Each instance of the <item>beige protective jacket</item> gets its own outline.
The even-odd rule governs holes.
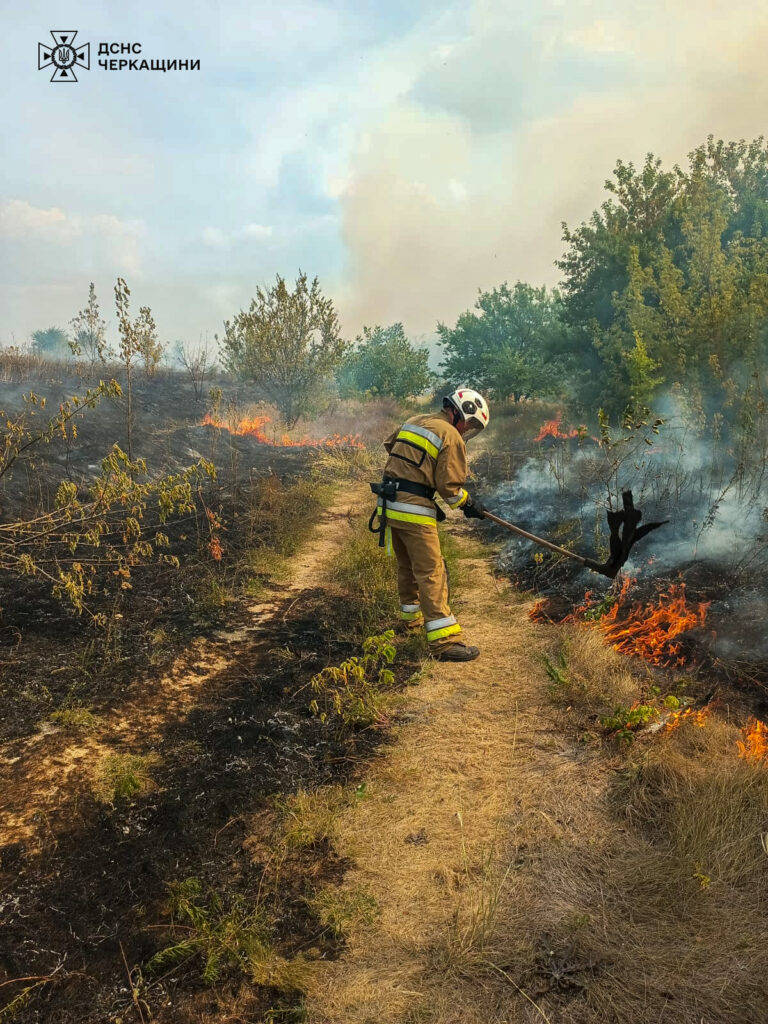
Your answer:
[[[384,446],[389,455],[384,471],[384,475],[425,485],[434,490],[451,508],[458,509],[466,502],[468,495],[464,487],[468,471],[465,443],[445,411],[413,416],[401,427],[386,439]],[[387,504],[388,525],[413,532],[424,528],[436,526],[435,504],[425,497],[400,491],[397,502]]]

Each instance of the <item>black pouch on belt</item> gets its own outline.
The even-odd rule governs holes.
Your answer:
[[[369,531],[379,535],[379,547],[384,547],[385,543],[386,523],[386,509],[388,501],[395,501],[397,496],[397,480],[385,479],[380,482],[370,482],[371,491],[377,496],[381,498],[381,509],[377,506],[373,511],[369,520],[368,527]],[[378,514],[379,518],[379,525],[375,527],[374,522]]]

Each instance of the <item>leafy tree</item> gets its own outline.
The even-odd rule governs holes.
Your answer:
[[[107,351],[106,332],[106,322],[101,318],[100,309],[96,295],[94,283],[90,282],[88,305],[71,320],[71,326],[75,336],[69,341],[69,346],[74,355],[78,356],[84,354],[90,363],[90,372],[93,373],[97,361],[103,364],[106,360]]]
[[[564,228],[568,249],[559,264],[564,273],[564,314],[590,373],[580,381],[579,396],[584,406],[602,405],[616,418],[637,405],[639,389],[645,394],[640,404],[652,401],[661,388],[674,387],[705,420],[707,404],[722,408],[724,400],[738,420],[740,405],[755,391],[751,381],[764,379],[768,349],[768,148],[762,138],[750,143],[725,143],[711,138],[689,155],[689,169],[662,170],[660,161],[649,154],[642,170],[619,162],[607,189],[612,195],[590,219],[574,231]],[[642,355],[636,342],[642,338]]]
[[[334,372],[342,360],[347,346],[340,336],[338,317],[331,300],[323,297],[316,277],[309,286],[306,274],[300,272],[293,291],[289,290],[283,278],[277,275],[276,284],[265,291],[258,287],[248,311],[241,311],[225,324],[225,334],[221,343],[222,361],[226,369],[261,386],[267,398],[278,406],[288,426],[292,426],[307,409],[318,386]]]
[[[44,330],[38,330],[32,333],[32,350],[38,355],[56,358],[64,355],[68,350],[68,338],[66,332],[62,329],[54,326]]]
[[[628,352],[623,353],[627,363],[630,386],[630,404],[627,412],[636,419],[648,415],[653,396],[663,378],[654,376],[661,365],[649,357],[646,347],[639,333],[635,331],[635,347]]]
[[[415,348],[406,337],[401,322],[387,327],[364,327],[362,336],[357,336],[354,348],[347,353],[337,372],[340,394],[344,397],[362,394],[390,396],[400,400],[426,392],[435,379],[428,366],[429,353],[426,348]]]
[[[565,312],[578,327],[594,322],[604,328],[610,326],[614,313],[612,299],[614,292],[623,290],[627,286],[629,256],[632,246],[637,247],[642,264],[656,243],[669,232],[672,221],[674,200],[680,188],[681,174],[677,168],[670,172],[661,171],[661,160],[648,153],[642,170],[618,160],[613,173],[615,180],[607,180],[604,187],[610,196],[585,224],[574,230],[563,224],[563,238],[569,248],[557,264],[563,273],[566,304]]]
[[[444,351],[443,369],[450,382],[471,384],[500,398],[543,395],[560,389],[563,383],[564,365],[559,353],[564,350],[566,331],[562,321],[559,294],[518,281],[511,290],[506,283],[490,292],[481,292],[475,306],[477,313],[469,311],[462,313],[453,329],[439,322],[437,332]]]
[[[189,376],[193,386],[195,400],[199,401],[203,394],[206,377],[214,372],[216,364],[216,348],[210,344],[208,337],[203,341],[201,340],[197,347],[181,340],[176,341],[173,351],[173,355],[177,363],[184,368]]]
[[[125,393],[126,431],[127,450],[129,462],[133,462],[133,389],[136,361],[143,357],[148,345],[147,338],[155,328],[149,307],[141,307],[137,318],[132,320],[130,314],[130,290],[123,278],[118,278],[114,291],[120,340],[118,350],[118,354],[125,371],[126,382]]]
[[[144,365],[145,375],[149,377],[154,376],[166,347],[158,340],[156,325],[149,307],[145,306],[139,308],[139,314],[135,323],[137,351]]]

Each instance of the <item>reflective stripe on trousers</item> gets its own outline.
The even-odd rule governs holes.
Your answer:
[[[399,603],[401,608],[418,606],[426,623],[431,647],[453,642],[453,634],[461,631],[452,614],[449,602],[447,578],[441,551],[438,529],[393,523],[390,531],[397,565]]]
[[[405,621],[413,621],[422,618],[422,612],[419,604],[400,604],[400,618]]]
[[[462,631],[453,614],[442,618],[429,621],[425,623],[425,628],[428,642],[432,642]]]

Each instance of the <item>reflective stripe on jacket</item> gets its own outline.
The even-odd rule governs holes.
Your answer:
[[[464,487],[468,471],[465,443],[451,422],[447,413],[442,411],[413,417],[385,440],[384,445],[389,456],[383,474],[425,485],[434,490],[453,509],[459,508],[466,502],[468,495]],[[407,513],[396,514],[399,503],[388,503],[387,516],[394,522],[421,525],[434,525],[434,504],[427,498],[416,495],[407,495],[409,508]],[[429,521],[420,518],[429,515]],[[415,512],[412,506],[419,506]]]
[[[437,526],[437,514],[433,503],[431,507],[426,507],[422,505],[395,501],[387,501],[386,508],[386,514],[387,520],[415,523],[428,526]],[[380,511],[382,507],[382,501],[380,497],[377,504]]]

